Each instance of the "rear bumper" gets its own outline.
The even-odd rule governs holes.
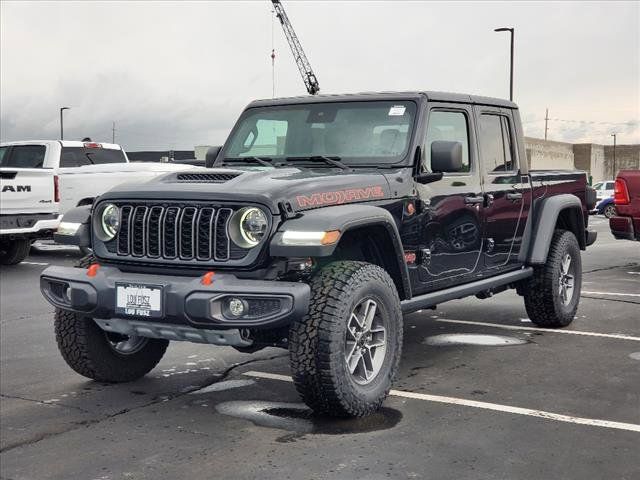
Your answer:
[[[589,246],[596,242],[597,236],[597,232],[595,231],[585,230],[585,240],[586,246]]]
[[[58,228],[62,215],[54,214],[34,214],[12,215],[0,215],[0,235],[6,235],[16,237],[32,237],[36,238],[40,236],[45,237],[51,236],[54,231]]]
[[[101,266],[94,277],[88,277],[86,269],[52,266],[42,271],[40,283],[42,293],[51,304],[59,308],[79,312],[93,318],[104,328],[104,323],[97,320],[123,319],[127,322],[114,322],[118,325],[147,325],[151,330],[166,326],[178,331],[182,328],[193,330],[212,330],[273,328],[287,324],[296,319],[302,318],[307,312],[310,294],[309,286],[305,283],[239,279],[232,274],[216,273],[210,285],[202,285],[200,277],[186,277],[131,273],[125,273],[114,267]],[[134,316],[116,312],[116,283],[162,286],[162,316],[153,318]],[[229,298],[238,298],[246,304],[249,315],[231,319],[226,306]],[[195,340],[187,338],[174,338],[178,340]]]
[[[618,216],[614,216],[609,219],[609,223],[610,229],[612,233],[617,239],[640,240],[640,232],[636,232],[634,229],[633,219],[630,217]]]

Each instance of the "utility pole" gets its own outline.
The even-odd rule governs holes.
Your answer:
[[[63,140],[64,140],[64,136],[63,117],[63,112],[64,110],[68,110],[71,108],[69,107],[61,107],[60,110],[60,139]]]
[[[513,101],[513,85],[514,63],[514,27],[502,27],[494,29],[495,32],[502,32],[506,31],[510,32],[510,100]]]
[[[616,149],[617,133],[610,134],[613,138],[613,177],[615,177],[617,172],[616,171]]]
[[[548,112],[548,108],[546,109],[545,120],[545,133],[544,138],[545,142],[547,140],[548,126],[548,119],[549,121]]]
[[[113,121],[112,124],[112,143],[116,144],[115,143],[115,121]]]

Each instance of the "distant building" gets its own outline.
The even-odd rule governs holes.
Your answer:
[[[525,146],[528,164],[530,169],[577,169],[586,171],[590,177],[593,183],[614,178],[618,170],[625,169],[640,169],[640,144],[626,145],[617,145],[615,149],[615,166],[614,162],[613,145],[602,145],[589,143],[575,144],[525,137]]]

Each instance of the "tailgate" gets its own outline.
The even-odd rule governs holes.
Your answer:
[[[54,175],[53,170],[40,168],[0,168],[0,215],[35,213],[52,213],[57,211],[57,205],[54,201]]]

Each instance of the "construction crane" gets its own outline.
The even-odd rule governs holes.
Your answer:
[[[282,4],[279,0],[271,0],[275,13],[281,24],[298,68],[302,77],[307,90],[310,95],[314,95],[318,93],[320,89],[319,83],[303,50],[299,40],[295,33],[292,25],[289,20]],[[272,50],[272,61],[275,56]]]

